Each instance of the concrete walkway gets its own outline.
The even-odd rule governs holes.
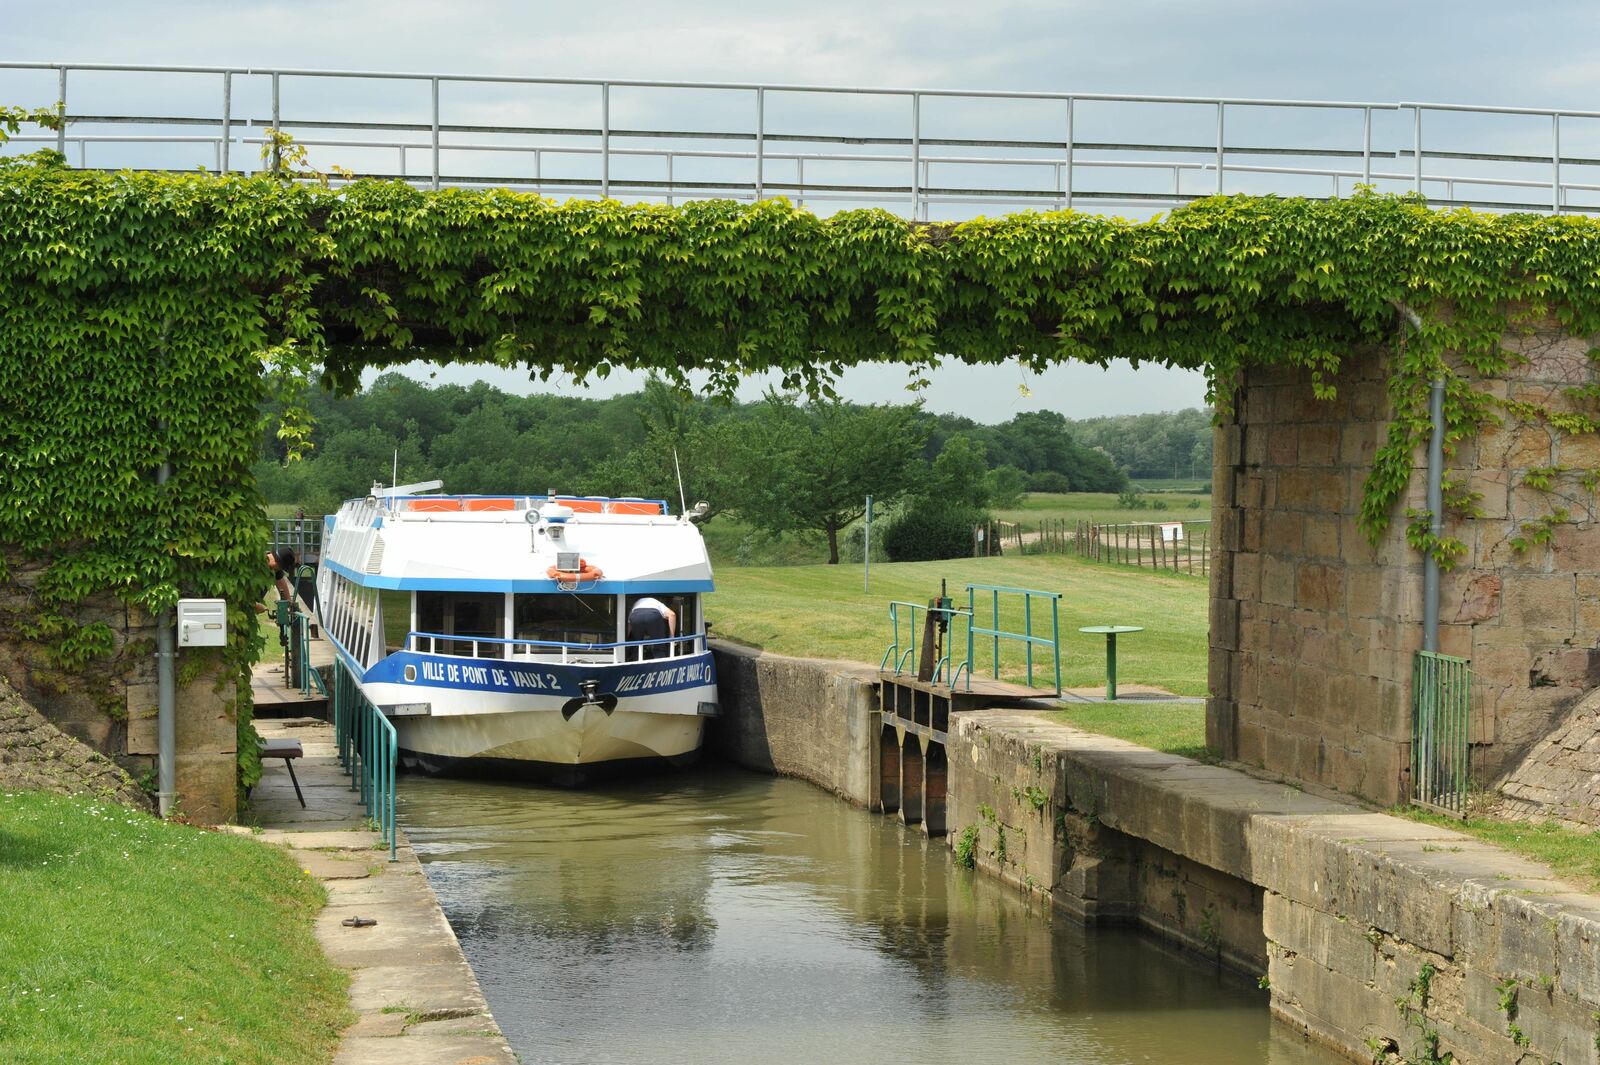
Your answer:
[[[324,883],[330,901],[317,920],[317,935],[328,958],[352,973],[351,1004],[360,1019],[344,1033],[333,1065],[491,1065],[516,1062],[414,854],[403,837],[394,863],[378,834],[367,827],[366,813],[338,764],[332,725],[311,718],[256,722],[262,738],[299,738],[306,754],[294,764],[307,807],[300,807],[283,760],[269,759],[242,822],[263,829],[259,838],[288,847],[297,862]],[[349,928],[341,922],[356,916],[377,921],[375,925]]]

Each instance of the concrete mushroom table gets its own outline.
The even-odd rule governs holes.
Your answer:
[[[1103,625],[1080,627],[1078,631],[1088,634],[1104,634],[1106,638],[1107,678],[1106,697],[1108,701],[1116,701],[1116,645],[1118,635],[1143,631],[1143,626],[1134,626]]]

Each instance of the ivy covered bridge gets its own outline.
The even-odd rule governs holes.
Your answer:
[[[977,364],[1130,361],[1203,369],[1224,416],[1217,449],[1210,736],[1222,753],[1387,802],[1412,789],[1412,660],[1431,610],[1440,650],[1474,660],[1474,770],[1489,784],[1530,758],[1566,770],[1541,741],[1572,723],[1600,678],[1600,538],[1594,533],[1600,394],[1589,338],[1600,331],[1600,224],[1586,217],[1590,157],[1566,153],[1595,115],[1514,113],[1553,139],[1545,156],[1525,134],[1496,145],[1435,117],[1439,106],[1187,100],[383,76],[423,114],[312,114],[303,85],[368,77],[344,72],[190,71],[182,108],[110,109],[106,86],[170,71],[9,64],[0,73],[43,81],[15,98],[30,109],[67,101],[62,128],[22,132],[8,148],[58,151],[0,161],[0,515],[0,666],[28,697],[106,752],[136,761],[149,751],[152,617],[183,595],[222,596],[235,606],[233,643],[217,658],[188,660],[176,785],[191,813],[229,817],[237,757],[247,784],[258,770],[236,684],[248,665],[264,526],[251,476],[259,403],[269,390],[291,396],[314,376],[348,389],[365,369],[422,358],[594,375],[633,366],[682,380],[697,370],[728,391],[744,373],[777,370],[788,386],[824,391],[842,366],[876,360],[925,373],[943,357]],[[595,123],[539,106],[515,122],[465,93],[487,84],[497,92],[592,94]],[[1442,383],[1442,501],[1431,509],[1424,493],[1430,383]],[[1347,120],[1336,138],[1313,122],[1271,142],[1252,123],[1264,111]],[[1058,208],[950,224],[921,218],[984,204]],[[1161,218],[1133,222],[1070,209],[1091,206],[1177,207]],[[182,170],[155,149],[213,152],[208,174]],[[717,96],[692,115],[653,102],[676,92]],[[386,170],[343,154],[383,150],[405,165]],[[1437,596],[1424,596],[1423,558],[1445,570]],[[584,161],[561,178],[534,152]],[[1595,795],[1576,795],[1563,812],[1593,818]],[[1463,199],[1516,214],[1437,209]],[[646,157],[674,168],[665,178],[634,169]],[[263,141],[265,173],[238,173],[253,157]],[[819,216],[796,201],[833,207],[872,206]],[[843,101],[880,110],[841,118]],[[1117,128],[1119,108],[1151,107]],[[577,196],[552,200],[510,184]]]

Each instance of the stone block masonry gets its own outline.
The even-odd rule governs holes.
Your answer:
[[[1411,1061],[1427,1060],[1428,1045],[1462,1065],[1523,1061],[1600,1065],[1600,897],[1579,892],[1540,866],[1448,829],[1414,823],[1254,777],[1059,725],[1025,711],[993,710],[960,714],[950,733],[950,839],[971,841],[976,866],[1091,922],[1133,922],[1265,979],[1273,1014],[1361,1062],[1393,1052]]]
[[[0,790],[44,791],[61,794],[85,794],[107,798],[142,809],[150,809],[150,799],[122,769],[103,755],[54,727],[0,676]]]
[[[709,723],[705,745],[711,751],[745,768],[804,779],[861,806],[874,806],[878,799],[876,670],[870,666],[778,656],[719,640],[713,643],[722,715]]]
[[[102,623],[111,633],[111,651],[78,670],[64,670],[54,660],[47,644],[29,635],[39,606],[37,587],[49,560],[7,558],[0,571],[8,575],[0,582],[0,687],[7,684],[61,734],[135,777],[153,771],[156,759],[156,718],[155,619],[109,594],[94,595],[70,610],[70,620],[79,625]],[[217,824],[233,820],[237,812],[237,682],[224,674],[212,651],[179,651],[179,673],[193,678],[178,687],[176,780],[180,813],[198,823]],[[211,655],[211,661],[191,662],[189,654]]]
[[[1410,490],[1383,539],[1372,545],[1356,524],[1366,477],[1392,417],[1387,385],[1389,354],[1382,349],[1349,353],[1329,402],[1313,398],[1309,373],[1286,367],[1251,369],[1241,377],[1229,423],[1217,430],[1213,484],[1217,555],[1213,578],[1208,744],[1223,755],[1390,805],[1409,795],[1412,661],[1422,639],[1422,558],[1405,543],[1406,507],[1424,507],[1425,449],[1414,455]],[[1542,424],[1506,414],[1504,422],[1460,443],[1445,476],[1480,494],[1480,517],[1447,519],[1446,532],[1465,544],[1465,557],[1442,579],[1440,651],[1471,660],[1474,679],[1470,730],[1474,776],[1480,787],[1495,786],[1600,683],[1600,540],[1593,494],[1576,483],[1585,471],[1600,468],[1600,445],[1591,434],[1555,435]],[[1569,414],[1582,404],[1564,389],[1600,382],[1600,365],[1588,358],[1589,343],[1550,323],[1504,342],[1524,360],[1503,378],[1476,385],[1502,400]],[[1517,551],[1511,543],[1526,524],[1547,517],[1560,505],[1569,508],[1569,520],[1556,525],[1552,542]],[[1529,472],[1561,468],[1553,494],[1528,487]],[[1535,805],[1544,794],[1535,780],[1520,797]],[[1562,749],[1587,739],[1567,734]]]

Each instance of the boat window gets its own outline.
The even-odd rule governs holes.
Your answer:
[[[693,595],[657,593],[645,593],[627,596],[627,605],[630,612],[636,602],[647,595],[662,603],[674,612],[677,624],[674,635],[681,636],[687,635],[692,636],[700,630],[697,610],[698,596]],[[654,655],[637,648],[630,648],[629,659],[642,657],[662,657],[667,654],[676,655],[694,653],[695,646],[692,640],[676,640],[669,651],[658,646]],[[636,637],[630,636],[630,641]]]
[[[437,653],[471,656],[474,652],[470,639],[496,639],[504,637],[504,595],[491,593],[432,592],[420,591],[416,593],[417,623],[421,632],[468,638],[451,641],[437,641]],[[477,657],[498,658],[503,656],[503,646],[496,643],[478,643]]]
[[[549,594],[516,594],[514,608],[514,634],[516,639],[583,644],[612,644],[617,638],[616,597],[606,595],[585,595],[570,593]]]

